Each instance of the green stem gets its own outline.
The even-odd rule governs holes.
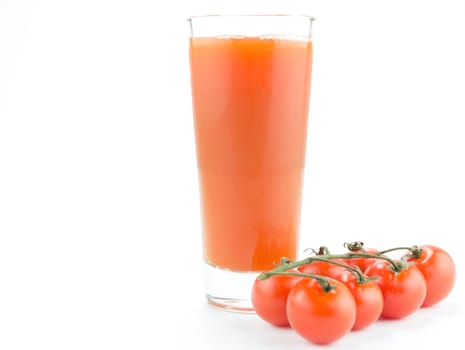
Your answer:
[[[412,247],[395,247],[397,248],[392,248],[388,249],[378,252],[378,254],[384,254],[395,251],[402,250],[411,250]]]
[[[289,276],[303,277],[308,278],[312,278],[316,280],[320,284],[322,288],[325,292],[329,292],[335,288],[337,286],[330,284],[330,283],[328,279],[326,277],[315,274],[311,274],[296,272],[284,271],[280,271],[270,270],[272,271],[265,272],[258,276],[258,279],[263,280],[268,278],[272,276],[282,275]]]
[[[313,261],[320,261],[335,265],[336,266],[340,266],[348,270],[354,274],[357,280],[357,283],[362,284],[368,283],[368,279],[366,277],[358,267],[355,267],[341,262],[326,258],[322,256],[314,256],[316,257],[312,257]]]
[[[387,261],[391,264],[392,268],[395,272],[400,272],[402,269],[400,265],[390,258],[384,255],[379,254],[359,253],[345,253],[347,254],[331,255],[331,258],[339,259],[343,259],[364,258],[370,258],[379,259]]]
[[[271,273],[278,273],[287,271],[298,267],[304,265],[308,264],[314,261],[326,261],[326,262],[341,266],[350,270],[354,268],[350,265],[338,262],[332,261],[332,259],[338,259],[345,260],[343,259],[364,258],[372,258],[384,260],[388,261],[391,264],[393,271],[398,272],[402,271],[402,265],[397,263],[388,257],[383,255],[364,253],[347,253],[343,254],[332,254],[320,255],[306,258],[301,260],[295,261],[291,261],[285,258],[282,258],[280,264],[272,270],[262,273],[259,277],[259,279],[265,279],[271,276]],[[358,273],[357,270],[353,272]]]
[[[415,245],[408,247],[398,247],[385,250],[379,252],[380,255],[395,251],[402,250],[408,250],[410,255],[415,258],[417,258],[421,256],[422,252],[421,248]]]

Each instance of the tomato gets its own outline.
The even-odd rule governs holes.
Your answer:
[[[349,289],[353,296],[356,304],[356,317],[355,322],[352,328],[354,330],[358,330],[366,327],[378,320],[382,312],[384,303],[382,291],[375,281],[371,281],[361,284],[359,284],[354,274],[346,269],[332,276],[330,276],[341,282]]]
[[[416,263],[415,264],[420,270],[425,278],[427,289],[426,296],[422,306],[425,307],[431,306],[443,300],[451,291],[455,282],[456,271],[454,262],[448,253],[441,248],[431,245],[421,245],[422,253],[419,258],[410,258],[406,260]]]
[[[345,259],[345,263],[346,263],[352,266],[358,266],[362,272],[364,272],[368,266],[377,261],[379,260],[375,258],[352,258],[350,259]],[[377,254],[379,250],[372,248],[367,248],[363,251],[361,250],[355,251],[351,251],[348,253],[358,253]]]
[[[372,277],[378,277],[376,282],[382,290],[384,302],[383,309],[381,316],[385,318],[394,319],[401,319],[411,314],[421,307],[426,295],[426,282],[420,270],[414,265],[410,265],[406,267],[399,272],[394,272],[391,267],[390,263],[386,261],[379,261],[370,265],[365,272],[366,275]]]
[[[320,261],[316,261],[299,267],[299,270],[304,273],[311,273],[325,276],[333,278],[343,283],[351,291],[356,303],[356,318],[355,323],[352,329],[356,330],[364,328],[378,320],[383,308],[383,298],[381,290],[377,284],[373,281],[361,285],[357,283],[357,279],[352,272],[343,267],[326,262]],[[378,260],[376,259],[357,259],[358,261],[365,260]],[[334,259],[335,261],[342,262],[347,262],[339,259]]]
[[[317,280],[310,278],[304,278],[293,287],[289,294],[287,302],[287,313],[290,324],[298,334],[310,341],[319,344],[328,344],[342,337],[351,330],[354,324],[356,315],[356,307],[354,299],[348,288],[340,282],[330,278],[327,280],[336,287],[329,291],[325,291]]]
[[[252,304],[258,316],[264,320],[276,326],[280,326],[282,327],[289,326],[289,323],[286,312],[286,303],[289,292],[294,285],[302,279],[301,277],[285,275],[276,275],[264,280],[256,279],[252,289]]]

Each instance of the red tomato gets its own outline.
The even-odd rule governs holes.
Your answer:
[[[289,323],[286,312],[286,303],[289,292],[294,285],[302,279],[302,277],[281,275],[276,275],[264,280],[256,279],[252,289],[252,304],[258,316],[264,320],[276,326],[289,326]]]
[[[350,331],[355,321],[356,313],[356,307],[354,299],[348,288],[340,282],[330,278],[327,280],[336,287],[329,291],[325,291],[317,280],[310,278],[304,278],[292,288],[289,294],[287,302],[287,313],[290,324],[296,331],[300,335],[310,341],[319,344],[327,344],[337,340]]]
[[[452,259],[448,253],[442,249],[438,247],[430,245],[425,245],[420,247],[422,250],[422,255],[418,258],[409,258],[408,261],[412,261],[418,267],[425,277],[427,288],[426,296],[422,306],[425,307],[431,306],[443,300],[451,291],[454,285],[456,272],[455,265]]]
[[[349,289],[353,296],[356,304],[356,317],[355,322],[352,328],[354,330],[358,330],[366,327],[378,320],[382,312],[384,303],[382,291],[375,281],[359,284],[353,273],[345,269],[332,277],[341,282]]]
[[[367,268],[365,275],[372,277],[378,277],[376,282],[380,287],[382,291],[384,300],[383,310],[381,316],[385,318],[396,319],[401,319],[411,314],[421,307],[426,295],[426,282],[420,270],[414,265],[410,265],[399,272],[394,272],[391,268],[391,264],[386,261],[378,261]]]
[[[375,262],[379,260],[380,259],[372,258],[354,258],[350,259],[345,259],[346,263],[352,266],[358,266],[362,272],[364,272],[368,266]],[[365,251],[352,251],[349,253],[360,253],[377,254],[379,250],[372,248],[366,248]]]

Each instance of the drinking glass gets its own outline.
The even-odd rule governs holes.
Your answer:
[[[313,47],[311,39],[313,17],[288,15],[251,15],[247,16],[201,16],[188,18],[190,31],[189,46],[193,112],[201,207],[206,296],[208,302],[220,308],[236,311],[252,311],[251,290],[255,278],[260,272],[272,268],[283,257],[295,259],[297,254],[306,144]]]

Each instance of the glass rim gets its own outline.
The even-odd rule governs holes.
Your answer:
[[[242,18],[240,17],[247,18],[302,18],[307,19],[313,22],[316,18],[314,16],[298,14],[225,14],[209,14],[207,15],[197,15],[189,16],[186,20],[190,22],[195,19],[221,18]]]

